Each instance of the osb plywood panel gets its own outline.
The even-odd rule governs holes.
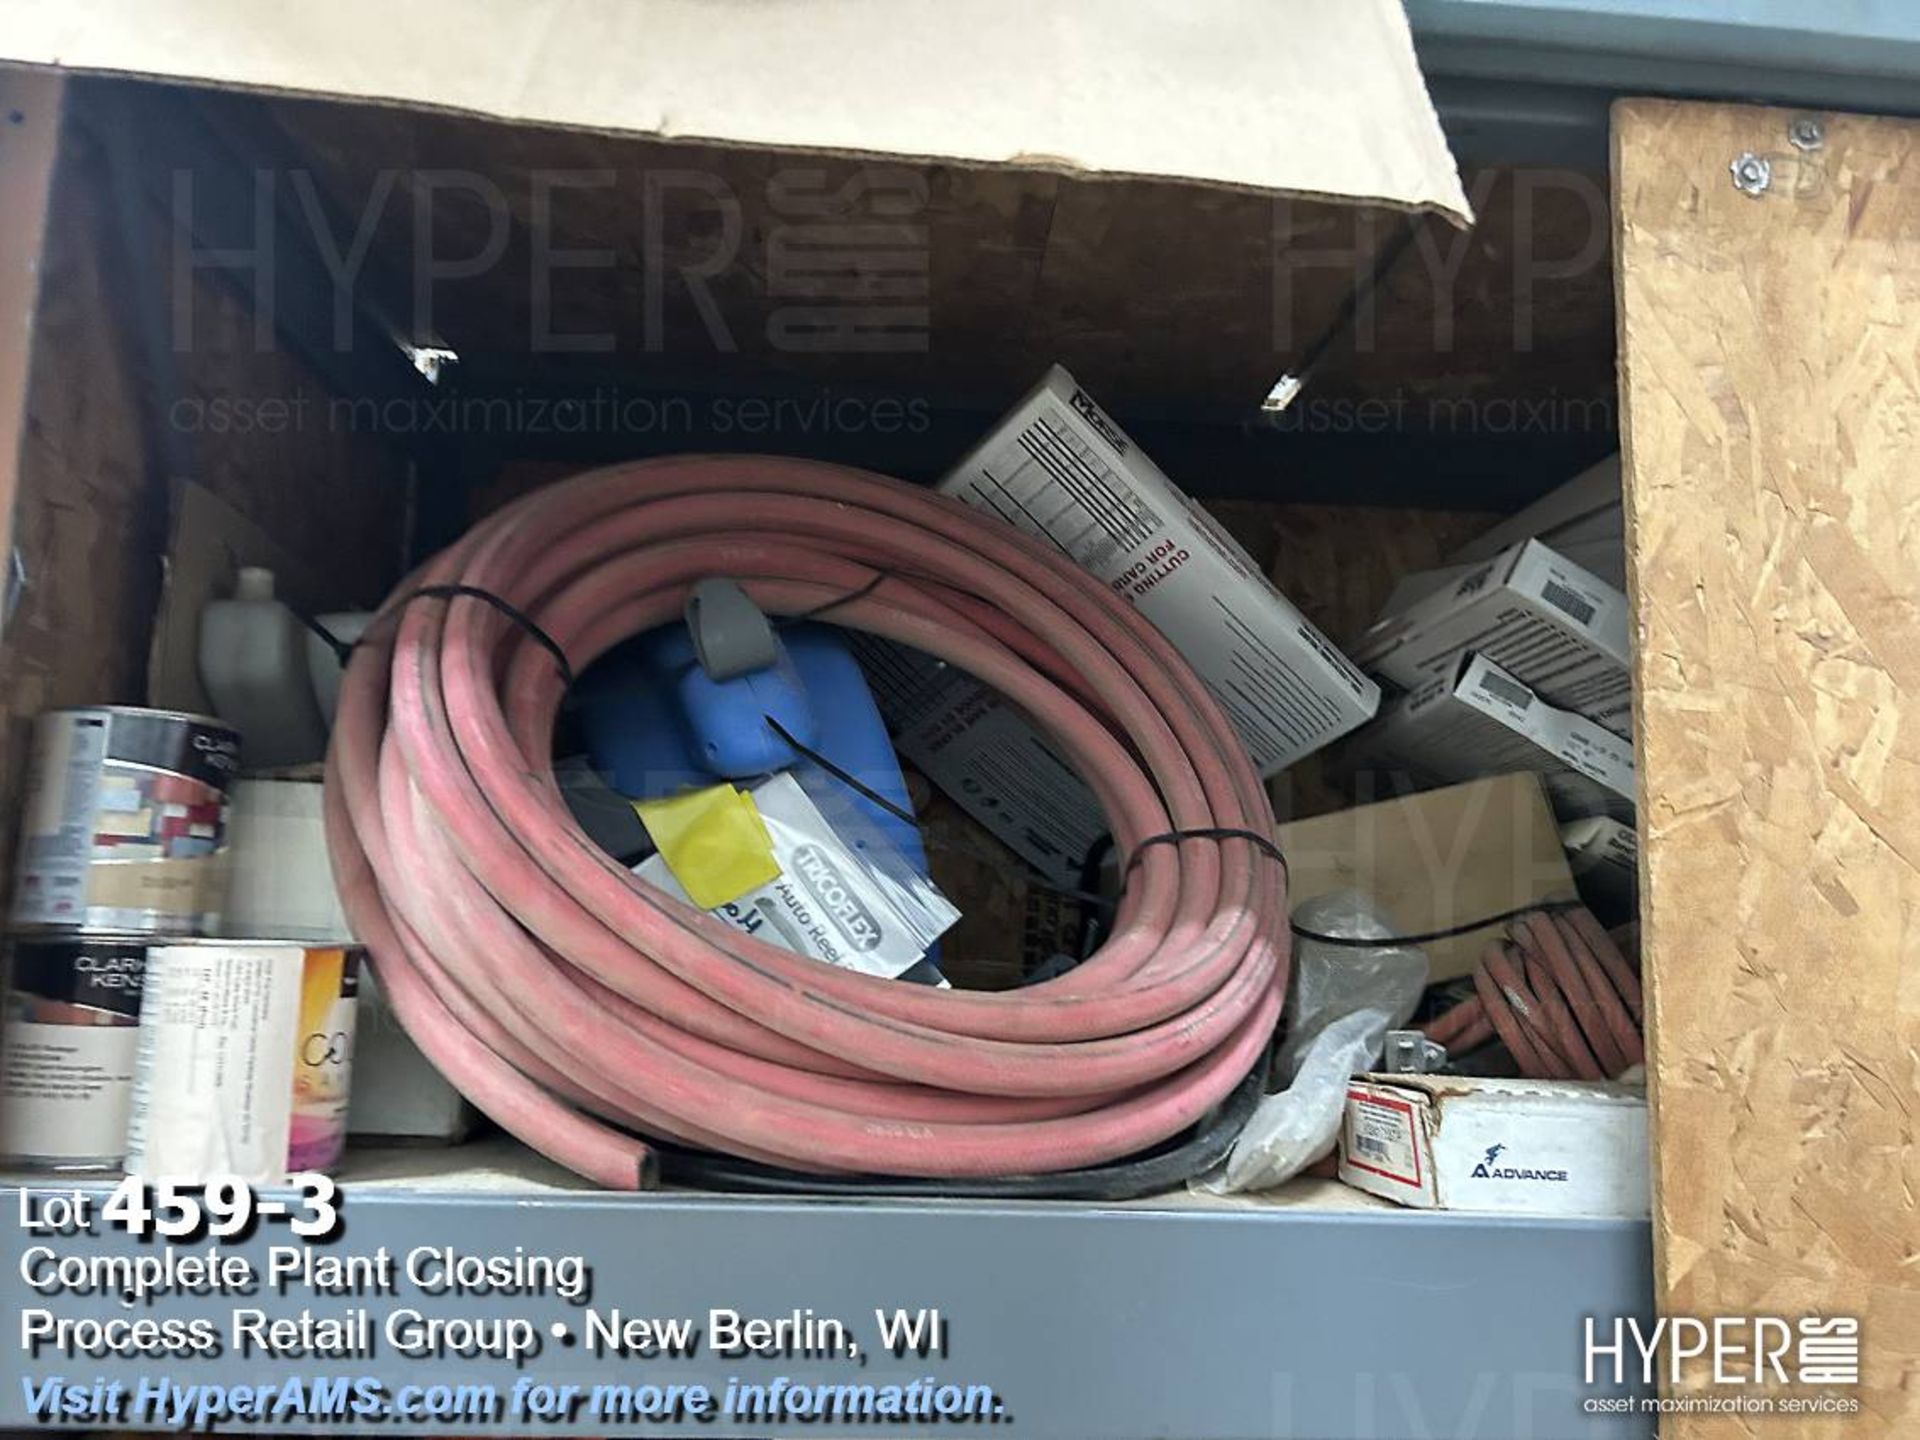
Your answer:
[[[439,338],[489,373],[640,375],[697,389],[755,375],[757,383],[870,386],[996,405],[1012,400],[1052,360],[1065,363],[1108,404],[1250,414],[1275,378],[1332,328],[1343,300],[1402,217],[1364,208],[1139,180],[1082,181],[1051,174],[737,149],[503,125],[465,117],[304,101],[273,101],[263,109],[318,178],[335,211],[333,243],[343,248],[364,222],[413,339]],[[433,280],[424,307],[420,279],[479,256],[467,272]]]
[[[1819,149],[1793,147],[1783,110],[1629,101],[1615,111],[1630,578],[1638,627],[1639,737],[1656,1183],[1657,1296],[1668,1314],[1859,1316],[1863,1366],[1859,1417],[1796,1421],[1699,1416],[1674,1421],[1670,1436],[1906,1436],[1920,1428],[1920,1168],[1915,1148],[1920,1059],[1920,365],[1920,124],[1830,115]],[[1728,164],[1748,152],[1771,163],[1771,187],[1755,198],[1734,188]]]

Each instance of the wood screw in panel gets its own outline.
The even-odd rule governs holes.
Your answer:
[[[1818,117],[1802,116],[1793,120],[1788,127],[1788,137],[1794,147],[1803,151],[1818,150],[1824,143],[1824,128]]]
[[[1771,182],[1771,165],[1765,158],[1750,152],[1745,152],[1731,162],[1730,169],[1734,185],[1745,194],[1756,197],[1767,191]]]

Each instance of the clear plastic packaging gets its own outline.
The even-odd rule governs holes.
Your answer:
[[[1218,1194],[1271,1188],[1294,1176],[1331,1148],[1337,1136],[1348,1078],[1371,1068],[1379,1057],[1386,1032],[1407,1022],[1428,982],[1428,959],[1417,946],[1331,944],[1297,936],[1282,1042],[1274,1069],[1287,1088],[1265,1097],[1237,1139],[1224,1167],[1196,1183],[1198,1188]],[[1304,902],[1294,913],[1294,923],[1307,932],[1352,940],[1390,939],[1397,931],[1369,897],[1345,890]]]
[[[862,828],[848,811],[840,817],[857,838],[851,839],[830,822],[793,774],[782,771],[755,785],[751,792],[778,870],[776,877],[708,910],[727,924],[792,951],[883,978],[901,976],[919,964],[934,941],[960,914],[928,879],[921,877],[875,825]],[[634,867],[636,875],[686,900],[686,888],[657,853]]]

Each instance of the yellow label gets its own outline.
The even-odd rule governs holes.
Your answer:
[[[704,789],[689,791],[662,799],[631,802],[669,869],[696,907],[710,910],[773,880],[781,874],[766,828],[751,797],[726,782]]]

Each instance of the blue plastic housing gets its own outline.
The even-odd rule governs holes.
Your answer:
[[[780,655],[774,666],[726,681],[714,681],[698,664],[686,625],[677,622],[636,637],[594,664],[576,691],[591,761],[616,791],[636,799],[656,798],[720,779],[750,780],[781,769],[796,769],[813,794],[836,791],[862,820],[878,830],[921,876],[928,870],[918,828],[842,783],[826,777],[767,722],[770,716],[796,739],[908,814],[912,812],[896,755],[861,669],[838,628],[816,623],[796,624],[779,631]],[[857,849],[868,848],[856,825],[844,837]]]

